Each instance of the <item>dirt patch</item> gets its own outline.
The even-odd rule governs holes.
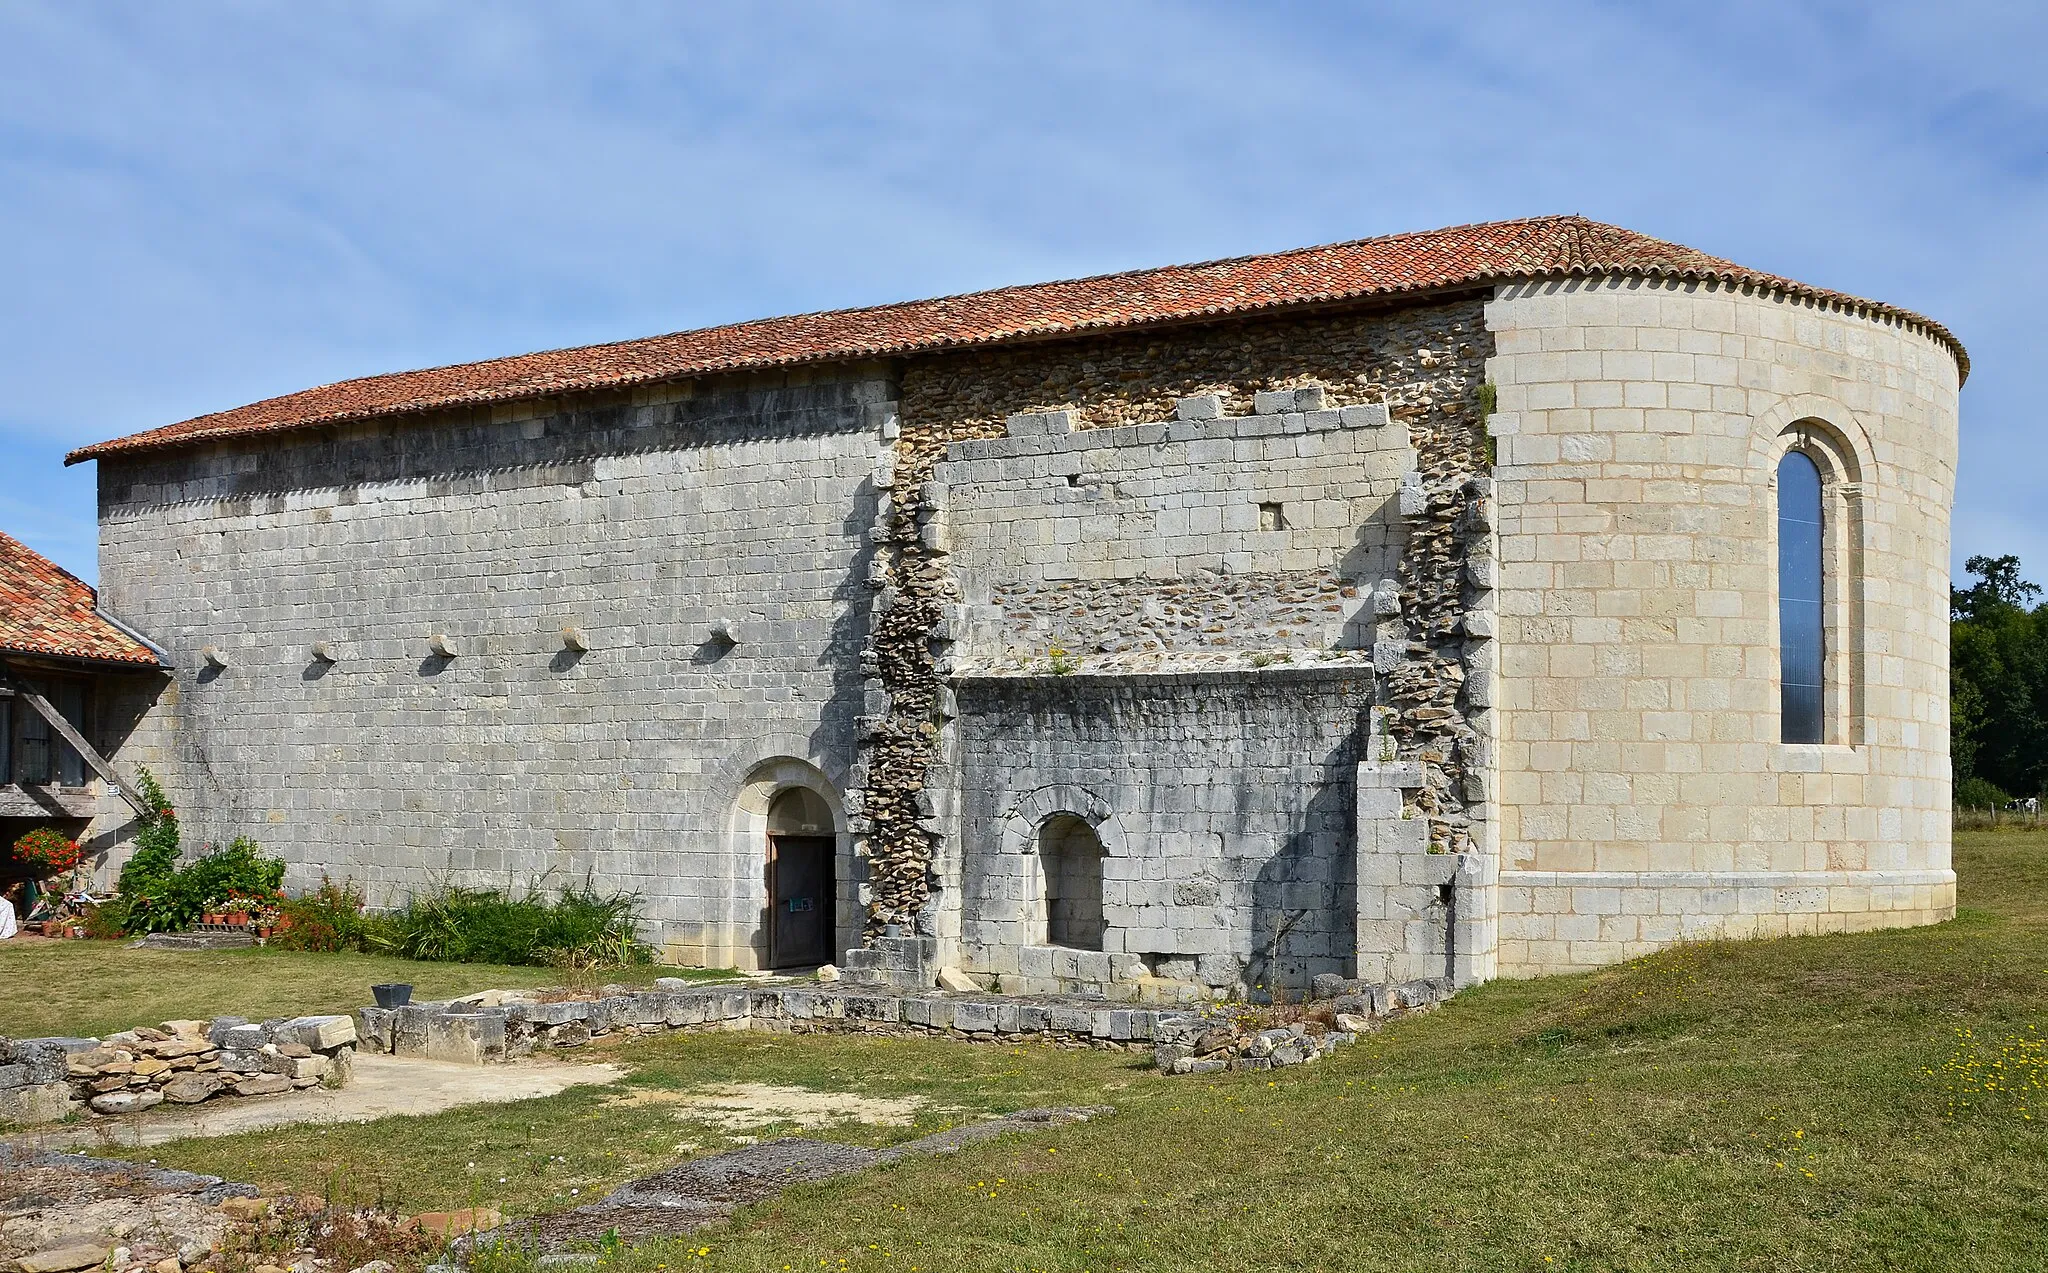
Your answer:
[[[642,1089],[613,1097],[609,1103],[622,1106],[675,1105],[676,1117],[701,1122],[725,1131],[742,1131],[780,1125],[817,1128],[853,1123],[883,1126],[906,1126],[913,1123],[920,1112],[934,1108],[926,1097],[887,1098],[760,1083],[731,1083],[684,1091]]]
[[[424,1115],[472,1104],[509,1102],[553,1095],[574,1086],[612,1083],[625,1076],[620,1067],[536,1058],[515,1064],[479,1067],[431,1060],[358,1054],[351,1085],[337,1090],[314,1088],[268,1099],[161,1109],[138,1117],[109,1120],[85,1127],[63,1126],[13,1138],[43,1148],[105,1145],[116,1148],[146,1147],[188,1137],[215,1137],[296,1124],[360,1122],[396,1115]]]

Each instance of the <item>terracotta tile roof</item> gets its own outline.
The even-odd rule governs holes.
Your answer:
[[[1577,216],[1552,216],[1416,232],[1270,254],[1007,288],[929,300],[766,319],[667,335],[346,381],[267,400],[75,450],[65,462],[241,435],[680,379],[731,371],[934,352],[988,344],[1428,292],[1516,279],[1609,274],[1726,282],[1837,305],[1919,326],[1952,348],[1965,376],[1968,356],[1945,327],[1908,311],[1768,275],[1701,252]]]
[[[95,612],[96,594],[92,588],[10,536],[0,532],[0,655],[25,654],[158,666],[160,661],[148,647]]]

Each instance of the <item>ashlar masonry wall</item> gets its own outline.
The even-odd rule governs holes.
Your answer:
[[[1241,993],[1275,987],[1304,988],[1318,974],[1353,975],[1356,841],[1353,775],[1373,683],[1369,666],[1172,674],[975,677],[959,682],[964,914],[961,966],[1033,992],[1145,976]],[[1102,953],[1056,950],[1048,940],[1045,869],[1038,829],[1063,814],[1090,826],[1104,848]]]
[[[1599,279],[1503,287],[1487,312],[1499,350],[1487,367],[1497,387],[1501,798],[1500,971],[1525,976],[1625,959],[1682,938],[1832,931],[1932,922],[1952,915],[1947,656],[1948,531],[1956,462],[1958,366],[1950,350],[1902,323],[1715,285]],[[1823,744],[1780,742],[1775,477],[1778,460],[1794,445],[1818,459],[1826,482],[1829,707]]]
[[[536,404],[102,461],[102,589],[109,605],[171,650],[178,670],[121,755],[124,765],[149,765],[180,804],[191,844],[249,833],[287,860],[290,888],[351,876],[382,903],[444,877],[472,885],[548,880],[638,890],[670,958],[689,963],[756,965],[767,956],[764,810],[773,786],[812,785],[837,812],[854,757],[860,653],[868,638],[870,538],[895,391],[885,374],[846,373],[681,385],[618,399]],[[838,945],[858,941],[858,895],[851,835],[840,837]]]

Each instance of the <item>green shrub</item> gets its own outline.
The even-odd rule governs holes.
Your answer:
[[[134,851],[120,873],[116,887],[130,913],[131,926],[143,932],[161,931],[148,925],[151,912],[161,909],[180,854],[180,835],[175,813],[157,780],[146,767],[138,770],[138,786],[150,811],[139,815]]]
[[[1958,808],[2003,808],[2012,797],[1989,781],[1979,777],[1970,777],[1956,784],[1953,803]]]
[[[126,936],[127,907],[121,899],[116,898],[86,909],[83,916],[83,926],[88,938],[103,940],[117,939]]]
[[[397,953],[420,960],[590,967],[609,967],[651,962],[652,950],[638,939],[636,912],[640,899],[636,893],[600,893],[587,881],[582,888],[564,887],[551,898],[537,881],[520,893],[492,888],[465,888],[444,882],[424,894],[415,894],[403,910],[390,917],[390,945]]]
[[[386,948],[391,943],[384,930],[389,927],[388,920],[366,913],[362,891],[351,881],[336,883],[324,875],[320,886],[312,892],[283,902],[279,908],[279,920],[269,944],[280,949],[320,952],[358,951],[367,952]]]
[[[181,852],[180,833],[174,810],[154,776],[145,768],[138,772],[138,785],[151,812],[139,816],[135,851],[122,869],[117,885],[124,913],[121,921],[128,932],[150,933],[185,929],[197,922],[208,904],[238,899],[252,905],[275,899],[286,866],[281,859],[264,856],[255,841],[242,837],[206,854],[181,871],[177,865]]]

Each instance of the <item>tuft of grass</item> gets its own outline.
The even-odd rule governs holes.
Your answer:
[[[1959,836],[1965,914],[1949,925],[1857,935],[1691,945],[1600,972],[1480,987],[1302,1071],[1168,1079],[1115,1054],[822,1036],[693,1035],[626,1041],[613,1054],[636,1069],[618,1088],[446,1115],[165,1146],[147,1152],[167,1163],[316,1192],[338,1174],[375,1182],[412,1206],[480,1200],[516,1211],[573,1202],[659,1165],[725,1147],[667,1104],[620,1097],[740,1080],[929,1099],[926,1124],[1052,1102],[1116,1104],[1117,1116],[794,1190],[687,1240],[605,1252],[607,1273],[664,1273],[664,1269],[1225,1269],[1491,1270],[2042,1269],[2048,1255],[2048,1142],[2032,1101],[2046,1090],[2042,1037],[2048,1019],[2048,836]],[[882,1140],[926,1129],[853,1127],[812,1134]]]

